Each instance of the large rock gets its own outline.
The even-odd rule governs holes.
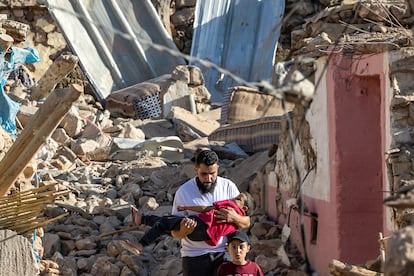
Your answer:
[[[407,226],[392,235],[389,239],[386,246],[386,255],[384,266],[384,274],[392,276],[393,275],[413,275],[414,271],[414,226]]]
[[[202,137],[205,137],[209,135],[221,125],[215,120],[210,120],[206,119],[199,115],[193,114],[189,111],[177,106],[172,107],[168,117],[170,119],[177,125],[186,126],[190,128],[196,133]]]
[[[0,276],[19,275],[38,275],[39,271],[39,267],[34,256],[32,252],[32,246],[27,238],[19,235],[15,232],[10,230],[0,230],[0,272]]]
[[[60,237],[56,234],[46,233],[45,234],[42,238],[42,240],[44,248],[44,253],[45,257],[50,258],[55,252],[59,252],[61,249]]]

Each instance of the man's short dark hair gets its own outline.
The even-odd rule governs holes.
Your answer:
[[[216,164],[218,164],[218,157],[216,153],[214,151],[210,150],[203,150],[197,155],[196,160],[196,165],[197,167],[201,165],[202,164],[209,166]]]

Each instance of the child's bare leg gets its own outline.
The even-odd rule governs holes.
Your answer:
[[[140,225],[142,220],[142,216],[139,212],[137,208],[133,206],[131,206],[131,210],[132,220],[134,226],[138,226]]]

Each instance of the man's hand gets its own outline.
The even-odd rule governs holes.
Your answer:
[[[194,220],[190,218],[183,218],[180,223],[180,229],[175,231],[171,231],[171,233],[174,238],[181,239],[188,235],[192,233],[197,225],[197,222]]]
[[[248,228],[250,225],[250,217],[246,216],[242,216],[238,214],[237,213],[233,208],[225,207],[227,208],[221,208],[214,211],[214,215],[216,218],[218,223],[232,223],[236,224],[239,228]]]
[[[228,207],[224,208],[217,209],[214,211],[214,215],[217,219],[217,222],[220,223],[235,223],[237,219],[238,215],[239,216],[233,208],[226,208]]]

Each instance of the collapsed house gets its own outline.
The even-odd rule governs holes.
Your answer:
[[[285,223],[291,231],[291,238],[310,262],[309,271],[316,271],[322,275],[348,273],[352,272],[356,275],[368,275],[373,272],[365,269],[388,273],[400,264],[400,273],[405,270],[401,266],[408,263],[407,256],[401,257],[403,261],[387,260],[388,256],[382,243],[382,235],[389,235],[400,227],[411,223],[410,214],[406,208],[393,209],[384,205],[383,200],[410,182],[411,161],[409,157],[411,150],[410,100],[411,94],[410,74],[412,51],[412,32],[404,27],[411,15],[411,7],[404,1],[342,1],[328,5],[306,19],[302,27],[291,32],[292,57],[303,61],[296,65],[315,85],[315,95],[309,107],[297,105],[292,113],[292,121],[287,120],[282,128],[278,151],[275,156],[275,168],[267,173],[263,203],[271,216],[280,223]],[[337,260],[350,264],[366,264],[356,269],[349,265],[338,265]],[[292,126],[294,137],[288,134]]]

